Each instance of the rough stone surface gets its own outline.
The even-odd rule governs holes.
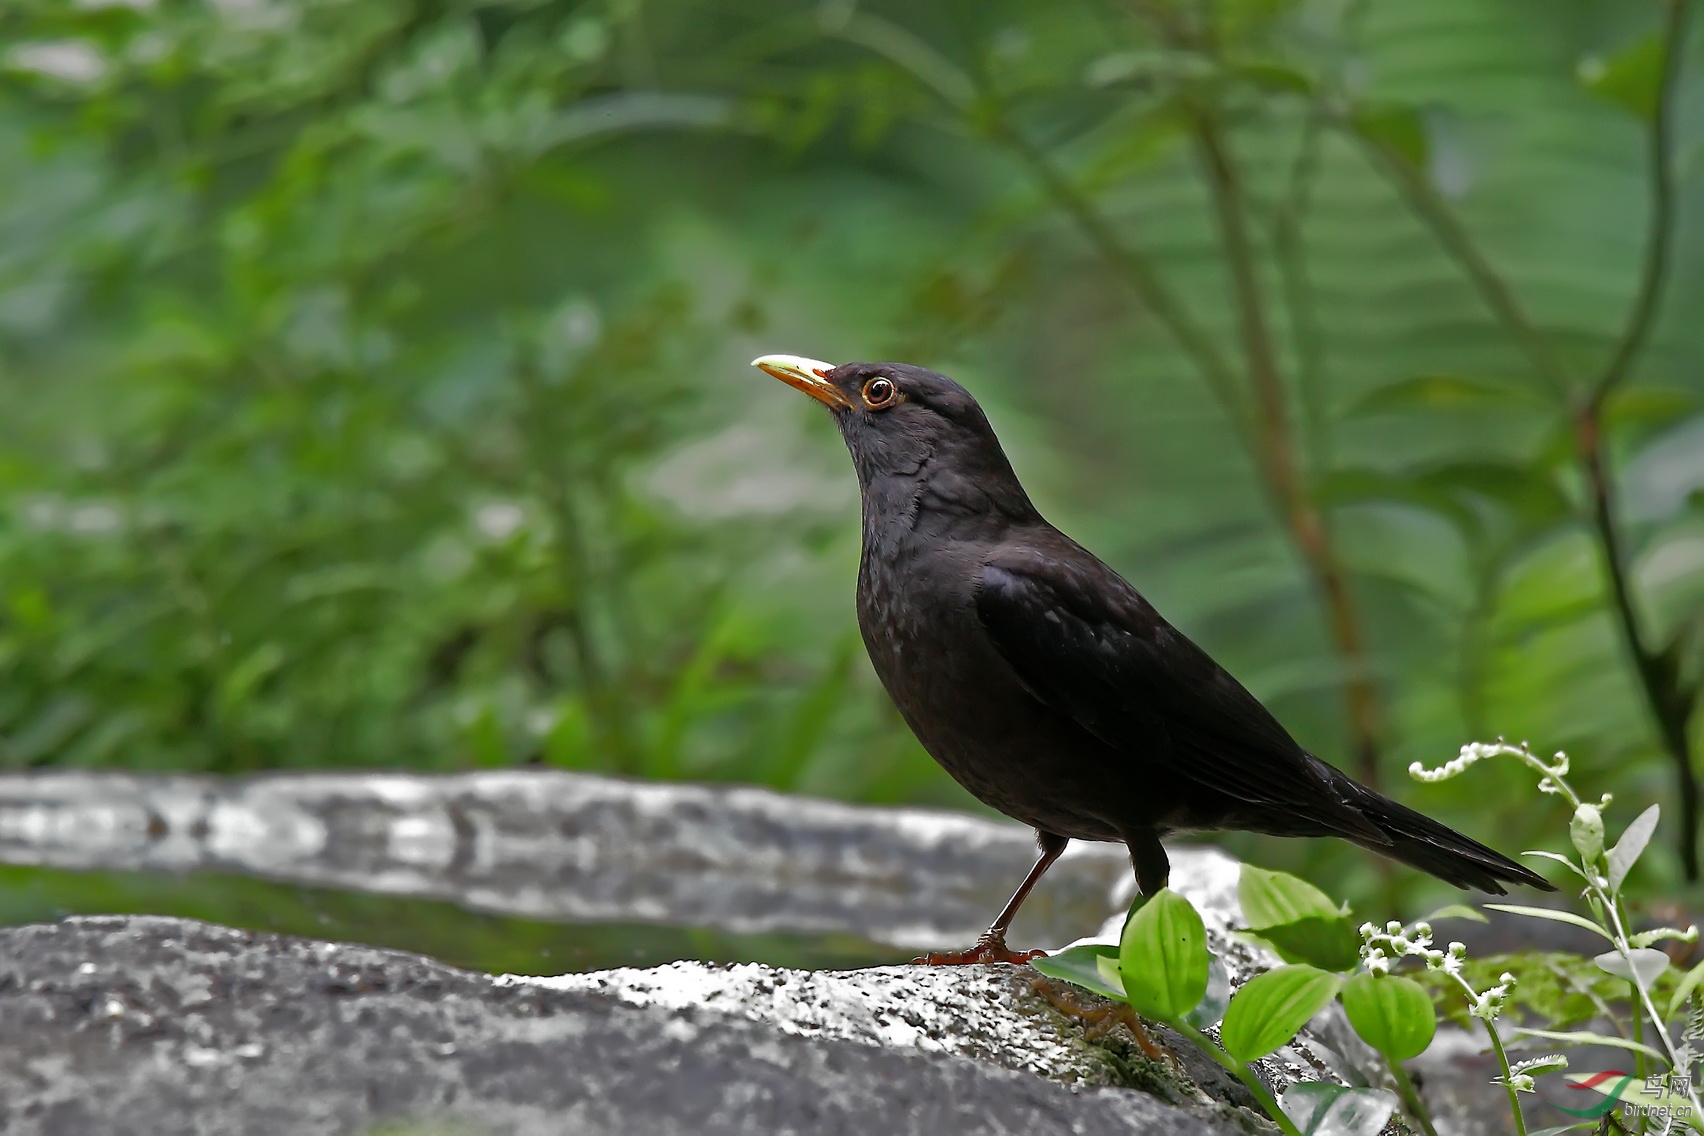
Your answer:
[[[1184,1040],[1155,1031],[1183,1068],[1144,1061],[1123,1029],[1090,1043],[1080,1012],[1061,1012],[1065,988],[1008,967],[811,972],[688,963],[545,978],[476,975],[399,952],[254,935],[176,919],[102,917],[0,931],[0,1134],[111,1132],[358,1133],[395,1118],[452,1122],[420,1132],[1266,1132],[1243,1088]],[[634,783],[568,774],[508,772],[459,775],[281,775],[239,780],[62,773],[0,778],[0,862],[75,868],[217,869],[323,886],[443,899],[484,910],[561,920],[642,920],[753,931],[846,932],[905,946],[963,945],[1001,903],[1034,854],[1027,830],[955,814],[853,807],[753,790]],[[1099,925],[1095,939],[1115,942],[1132,885],[1122,849],[1076,844],[1027,906],[1014,941],[1052,948]],[[1507,1118],[1476,1039],[1448,1029],[1417,1064],[1444,1136],[1491,1136]],[[1238,863],[1213,848],[1173,848],[1172,886],[1193,900],[1235,984],[1277,961],[1236,936]],[[1276,1090],[1298,1079],[1377,1084],[1383,1073],[1334,1007],[1260,1067]]]
[[[277,774],[238,779],[58,772],[0,777],[0,862],[74,869],[220,870],[309,885],[447,900],[475,910],[547,920],[653,922],[745,932],[844,933],[904,947],[964,946],[982,930],[1035,858],[1033,834],[1017,824],[940,811],[860,807],[751,789],[634,781],[529,769],[438,776],[405,774]],[[1011,937],[1014,945],[1055,945],[1086,934],[1128,903],[1132,875],[1122,847],[1075,842],[1027,903]],[[1186,873],[1192,858],[1216,852],[1178,848],[1173,862]]]
[[[472,974],[399,952],[291,939],[160,917],[94,917],[0,931],[0,1131],[12,1136],[89,1133],[279,1134],[362,1133],[370,1130],[507,1134],[724,1133],[1040,1134],[1253,1133],[1264,1123],[1199,1098],[1180,1108],[1131,1089],[1067,1087],[1030,1070],[1103,1083],[1075,1024],[1055,1013],[1018,968],[989,968],[907,984],[890,970],[833,974],[698,967],[659,973],[612,972],[566,980],[525,980]],[[910,1022],[905,1007],[937,1007]]]

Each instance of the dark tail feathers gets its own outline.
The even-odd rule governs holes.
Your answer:
[[[1557,889],[1541,876],[1488,847],[1428,817],[1367,788],[1331,766],[1320,763],[1329,769],[1333,785],[1343,798],[1389,838],[1389,845],[1355,834],[1346,836],[1358,845],[1421,870],[1461,888],[1473,888],[1496,895],[1506,894],[1505,883],[1521,884],[1552,892]]]

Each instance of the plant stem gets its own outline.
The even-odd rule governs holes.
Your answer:
[[[1512,1069],[1499,1034],[1492,1020],[1483,1020],[1492,1047],[1503,1072],[1503,1082],[1518,1136],[1527,1136],[1527,1129],[1516,1088],[1512,1085]]]
[[[1425,1104],[1412,1080],[1400,1063],[1391,1060],[1388,1065],[1398,1088],[1404,1107],[1410,1118],[1419,1124],[1425,1136],[1439,1136]]]
[[[1682,688],[1679,673],[1671,660],[1651,647],[1638,617],[1622,545],[1601,419],[1597,410],[1585,410],[1576,421],[1576,447],[1591,501],[1591,522],[1606,570],[1613,609],[1661,740],[1675,768],[1679,800],[1678,849],[1685,876],[1690,882],[1699,879],[1697,840],[1700,792],[1691,757],[1688,729],[1693,697]]]
[[[1179,1020],[1167,1024],[1187,1036],[1214,1060],[1240,1080],[1286,1136],[1303,1136],[1295,1124],[1282,1110],[1271,1093],[1250,1066],[1235,1059],[1204,1033],[1185,1021]]]
[[[1630,1017],[1630,1027],[1631,1041],[1643,1045],[1643,1010],[1636,1000]],[[1649,1060],[1646,1054],[1640,1051],[1634,1051],[1635,1063],[1635,1074],[1642,1082],[1647,1078],[1649,1070]],[[1648,1126],[1642,1114],[1637,1120],[1636,1127],[1639,1132],[1644,1132]],[[1634,986],[1637,993],[1636,983],[1629,983]]]
[[[1518,1136],[1527,1136],[1527,1130],[1517,1091],[1512,1083],[1513,1071],[1499,1033],[1495,1026],[1493,1018],[1481,1016],[1492,1048],[1502,1070],[1502,1081],[1508,1100]],[[1447,974],[1462,988],[1471,1012],[1478,1007],[1479,996],[1468,981],[1455,971],[1446,969]]]

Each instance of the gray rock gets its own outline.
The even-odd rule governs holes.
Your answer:
[[[318,886],[451,901],[469,909],[537,919],[583,922],[652,922],[744,932],[843,933],[906,948],[963,946],[980,933],[1034,860],[1033,835],[1017,824],[940,811],[861,807],[746,788],[631,781],[572,773],[527,770],[432,775],[354,773],[277,774],[238,779],[62,772],[0,777],[0,863],[79,869],[218,870]],[[1078,843],[1054,866],[1025,908],[1011,938],[1014,945],[1054,945],[1086,934],[1128,903],[1132,875],[1122,847]],[[1176,850],[1181,866],[1211,851]]]
[[[1068,1087],[1041,1075],[1102,1087],[1118,1078],[1108,1052],[1084,1042],[1080,1025],[1055,1012],[1020,968],[813,973],[681,964],[661,972],[611,972],[552,981],[476,975],[400,952],[290,939],[155,917],[94,917],[0,931],[0,1130],[11,1136],[94,1133],[279,1134],[357,1133],[400,1123],[403,1131],[482,1134],[727,1133],[1037,1134],[1248,1133],[1268,1130],[1263,1122],[1199,1095],[1173,1105],[1128,1088]]]
[[[939,1131],[1098,1131],[1104,1121],[1131,1131],[1261,1130],[1244,1089],[1184,1040],[1156,1031],[1183,1069],[1145,1061],[1122,1030],[1091,1044],[1080,1020],[1050,1004],[1065,993],[1014,967],[811,972],[688,964],[547,978],[489,978],[397,952],[254,935],[177,920],[100,918],[0,933],[0,1132],[353,1132],[387,1117],[445,1117],[502,1132],[881,1130],[956,1123]],[[904,946],[964,945],[979,931],[1033,857],[1030,833],[1015,825],[955,814],[855,807],[764,792],[528,771],[440,776],[352,774],[275,775],[237,780],[66,773],[0,777],[0,862],[71,868],[219,869],[320,886],[449,900],[470,908],[558,920],[641,920],[744,931],[840,932]],[[1099,939],[1114,942],[1133,885],[1122,848],[1077,844],[1049,875],[1019,921],[1015,943],[1054,947],[1099,925]],[[1212,848],[1173,847],[1173,885],[1200,909],[1213,947],[1238,984],[1277,960],[1236,936],[1238,863]],[[1474,1040],[1445,1031],[1420,1066],[1446,1136],[1495,1131],[1500,1104]],[[1378,1085],[1385,1074],[1333,1007],[1259,1068],[1276,1091],[1299,1079]]]

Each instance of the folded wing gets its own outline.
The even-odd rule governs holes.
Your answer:
[[[1302,810],[1325,829],[1378,846],[1390,839],[1340,795],[1327,770],[1296,743],[1265,707],[1203,651],[1164,620],[1128,583],[1085,551],[1072,544],[1056,556],[1028,547],[999,552],[982,567],[976,598],[978,616],[997,649],[1036,698],[1068,716],[1112,748],[1161,755],[1169,771],[1261,809]]]

